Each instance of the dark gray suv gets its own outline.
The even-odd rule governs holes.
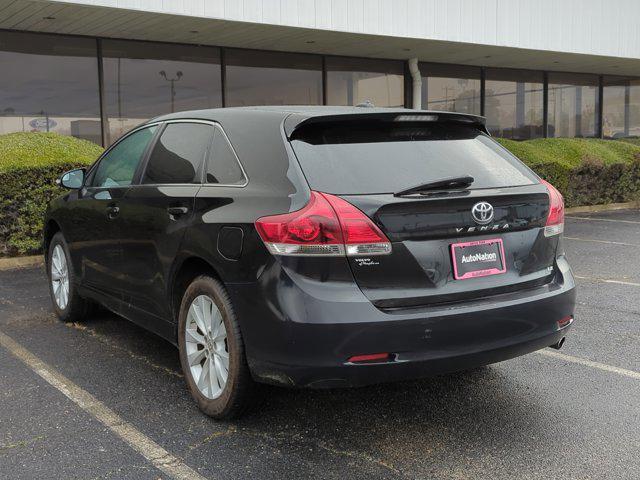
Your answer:
[[[203,412],[220,419],[239,414],[250,399],[254,381],[292,387],[346,387],[418,377],[481,366],[550,346],[560,347],[574,315],[575,284],[561,244],[565,210],[561,195],[488,136],[482,117],[440,112],[362,108],[304,107],[260,107],[183,112],[156,118],[136,128],[110,147],[90,169],[67,172],[60,182],[72,190],[51,204],[46,218],[45,243],[53,306],[62,320],[80,321],[93,301],[177,344],[188,387]]]

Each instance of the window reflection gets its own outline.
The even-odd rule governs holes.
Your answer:
[[[228,49],[225,51],[226,73],[225,93],[227,106],[272,105],[297,105],[301,104],[314,105],[322,104],[322,60],[320,56],[299,54]]]
[[[549,101],[548,114],[548,137],[594,137],[597,132],[597,117],[598,77],[594,75],[549,73],[548,96]]]
[[[108,119],[108,138],[106,143],[110,144],[130,129],[151,117],[177,111],[218,107],[222,104],[220,60],[220,53],[218,48],[107,40],[103,40],[103,58],[105,100]]]
[[[614,138],[635,137],[640,136],[640,80],[634,78],[614,77],[605,77],[603,83],[603,136],[609,138]]]
[[[420,71],[423,76],[422,83],[422,109],[449,111],[480,115],[481,111],[481,99],[480,90],[481,86],[480,73],[480,68],[436,64],[420,63]]]
[[[378,107],[404,107],[404,66],[402,61],[373,60],[352,58],[334,57],[328,57],[326,61],[327,75],[327,105],[357,105],[368,101]]]
[[[13,32],[0,32],[0,63],[3,67],[0,77],[0,134],[15,132],[53,132],[84,139],[100,144],[101,138],[96,51],[96,41],[91,39]]]
[[[489,131],[496,136],[515,139],[524,139],[540,137],[544,136],[543,127],[543,80],[541,72],[500,69],[487,69],[485,84],[485,114]]]

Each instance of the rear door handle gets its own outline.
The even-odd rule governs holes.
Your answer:
[[[167,208],[167,212],[172,216],[180,216],[185,214],[188,213],[188,208],[183,206],[181,207],[169,207]]]

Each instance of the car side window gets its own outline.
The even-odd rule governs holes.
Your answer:
[[[152,151],[148,161],[142,181],[143,184],[170,184],[201,183],[201,168],[209,151],[214,133],[214,127],[208,124],[179,122],[181,123],[169,123],[161,134]]]
[[[91,182],[91,186],[96,187],[112,187],[127,186],[132,183],[135,173],[144,153],[158,126],[152,126],[137,131],[131,134],[119,142],[101,159]]]
[[[241,168],[235,153],[226,136],[219,127],[216,127],[211,153],[208,157],[206,175],[206,182],[211,184],[232,185],[242,185],[246,182],[246,178]]]

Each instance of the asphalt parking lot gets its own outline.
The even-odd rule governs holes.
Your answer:
[[[41,267],[0,272],[0,478],[14,479],[55,478],[204,478],[217,479],[332,478],[515,479],[544,478],[597,479],[640,479],[640,211],[618,212],[572,215],[567,219],[565,244],[579,287],[576,321],[564,348],[559,352],[550,349],[476,371],[411,382],[352,390],[296,391],[264,387],[261,407],[239,421],[220,423],[201,415],[188,395],[181,376],[177,351],[164,341],[111,314],[101,313],[80,325],[63,325],[54,317]]]

